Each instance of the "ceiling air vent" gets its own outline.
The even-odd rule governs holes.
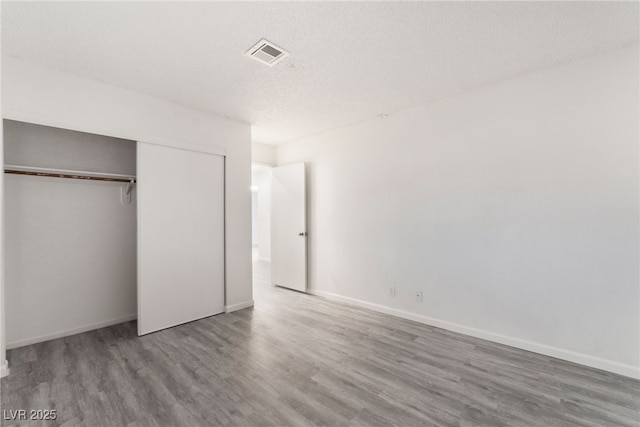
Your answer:
[[[285,51],[281,48],[271,43],[264,39],[262,39],[247,51],[245,55],[255,59],[269,66],[272,66],[289,56],[289,53]]]

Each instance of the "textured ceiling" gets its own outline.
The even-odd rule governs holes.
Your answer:
[[[262,2],[254,3],[188,2],[67,2],[2,2],[2,50],[4,54],[148,94],[174,102],[255,124],[254,141],[279,143],[406,108],[527,73],[638,42],[638,2],[360,2],[348,3],[320,2]],[[263,37],[290,51],[291,56],[271,69],[242,55],[245,51]]]

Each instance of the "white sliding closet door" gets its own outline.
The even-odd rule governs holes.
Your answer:
[[[224,312],[224,157],[217,155],[162,146],[139,142],[137,162],[138,220],[138,334],[142,335],[219,313]]]

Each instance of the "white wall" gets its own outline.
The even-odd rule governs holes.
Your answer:
[[[639,376],[640,357],[639,226],[639,118],[638,50],[636,46],[513,80],[419,107],[277,147],[278,165],[307,161],[309,178],[309,281],[313,292],[343,299],[390,313],[631,376]],[[397,298],[388,297],[388,286],[397,285]],[[415,301],[416,290],[424,291],[424,302]]]
[[[258,224],[258,192],[253,190],[252,191],[252,245],[256,247],[259,243],[258,232],[259,227]],[[253,184],[252,182],[252,186],[254,186]]]
[[[258,184],[259,188],[258,192],[259,220],[259,246],[258,251],[260,260],[270,262],[271,258],[271,174],[270,171],[265,174],[261,182]]]
[[[4,118],[99,134],[168,145],[178,147],[196,146],[226,152],[225,182],[226,248],[226,303],[229,311],[252,305],[251,269],[251,225],[250,188],[251,130],[249,125],[174,104],[152,97],[21,61],[13,58],[2,57],[2,112]],[[4,360],[4,354],[0,354],[0,360]]]
[[[271,167],[253,165],[252,178],[252,185],[258,188],[256,196],[257,200],[256,223],[256,243],[258,246],[258,259],[269,262],[271,258]]]
[[[121,189],[125,184],[14,175],[6,175],[5,180],[5,293],[7,300],[5,322],[7,347],[11,348],[133,319],[136,315],[136,197],[133,189],[131,204],[121,204]],[[132,141],[12,121],[4,121],[4,151],[6,164],[132,175],[136,176],[136,143]]]
[[[252,162],[259,164],[272,166],[276,165],[276,147],[271,145],[253,142],[251,145],[251,150]]]

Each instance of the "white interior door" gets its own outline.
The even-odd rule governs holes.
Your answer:
[[[219,313],[224,312],[224,157],[207,153],[197,152],[145,143],[138,143],[137,171],[138,209],[138,334],[142,335]]]
[[[306,242],[307,238],[306,221],[306,199],[305,166],[304,162],[285,166],[273,168],[272,172],[271,191],[272,222],[271,227],[271,256],[272,284],[304,292],[306,288],[307,270]]]

